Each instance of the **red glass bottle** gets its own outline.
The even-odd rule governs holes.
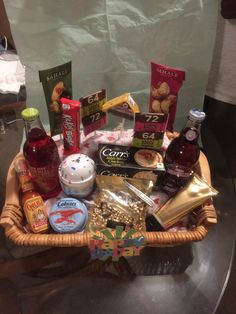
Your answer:
[[[201,122],[205,119],[205,113],[197,109],[190,109],[187,122],[185,126],[181,131],[179,137],[173,139],[167,149],[164,160],[164,163],[167,170],[169,165],[176,165],[183,166],[190,169],[195,165],[199,158],[200,152],[200,148],[198,142],[199,137],[200,133]]]
[[[36,189],[41,195],[45,199],[47,199],[56,196],[61,190],[59,182],[58,169],[60,162],[58,151],[56,144],[52,138],[48,136],[44,129],[40,119],[39,111],[35,108],[27,108],[22,111],[22,117],[24,121],[26,134],[26,140],[24,144],[23,150],[24,156],[26,160]]]

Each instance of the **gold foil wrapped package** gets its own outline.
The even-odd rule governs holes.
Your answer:
[[[146,204],[126,186],[123,177],[98,175],[96,178],[96,182],[99,190],[99,192],[95,200],[95,203],[90,213],[89,226],[90,231],[95,231],[107,228],[115,228],[117,225],[124,226],[125,230],[134,229],[140,231],[145,229]],[[153,186],[153,182],[148,180],[130,179],[125,179],[146,195],[150,194]]]
[[[189,213],[194,209],[199,206],[212,197],[218,194],[218,191],[216,190],[205,181],[195,174],[192,179],[187,186],[179,191],[176,196],[167,201],[164,205],[160,210],[154,211],[153,215],[156,219],[161,225],[165,229],[167,229],[180,220],[184,216]]]

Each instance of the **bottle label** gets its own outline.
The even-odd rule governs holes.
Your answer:
[[[55,162],[54,164],[51,164],[45,167],[35,167],[29,166],[30,172],[32,176],[34,182],[41,193],[46,193],[52,191],[57,187],[58,183],[58,163]]]
[[[21,158],[16,161],[14,166],[16,171],[18,175],[19,180],[22,191],[23,192],[25,192],[34,189],[33,183],[29,173],[29,171],[28,167],[26,163],[26,160]]]
[[[197,137],[197,132],[193,130],[189,130],[187,131],[185,136],[188,141],[192,141],[196,139]]]
[[[18,175],[22,191],[23,192],[24,192],[34,189],[33,183],[29,175],[27,170],[20,170],[22,171],[18,171]]]
[[[173,164],[169,164],[166,170],[166,173],[164,179],[163,186],[163,190],[168,193],[172,195],[179,191],[178,190],[184,186],[192,175],[194,173],[189,168],[182,166]]]
[[[177,176],[179,178],[189,178],[189,177],[191,173],[190,169],[184,167],[178,166],[174,167],[174,165],[172,165],[172,168],[167,168],[166,172],[171,175]]]
[[[45,206],[41,196],[35,196],[35,197],[27,199],[24,204],[24,211],[27,218],[27,220],[30,226],[34,232],[38,232],[43,231],[48,229],[48,221],[45,210]]]

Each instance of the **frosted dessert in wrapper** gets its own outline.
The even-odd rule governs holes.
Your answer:
[[[173,131],[173,127],[175,118],[177,103],[178,93],[185,79],[185,71],[175,68],[151,62],[151,81],[150,100],[150,104],[149,108],[150,112],[162,113],[169,114],[169,117],[167,126],[167,130]]]
[[[48,110],[51,136],[53,136],[61,133],[61,109],[60,98],[64,97],[72,99],[72,79],[71,66],[71,62],[69,62],[59,66],[45,70],[39,71],[39,76],[41,84],[42,83]]]
[[[61,98],[62,124],[63,141],[64,147],[64,155],[74,154],[75,153],[79,153],[80,149],[80,102],[75,100],[65,99],[67,98]]]
[[[65,158],[60,165],[58,170],[59,174],[60,183],[62,188],[66,195],[69,195],[77,198],[85,197],[89,195],[93,190],[96,173],[95,164],[93,160],[87,156],[83,154],[73,154]]]

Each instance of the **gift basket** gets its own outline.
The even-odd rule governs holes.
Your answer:
[[[152,63],[152,73],[149,111],[143,113],[129,92],[107,101],[106,91],[102,90],[77,100],[72,100],[70,75],[71,71],[70,64],[44,71],[39,74],[44,88],[49,115],[51,130],[50,137],[45,131],[41,123],[39,111],[34,108],[27,108],[22,112],[26,133],[26,141],[22,150],[12,161],[7,176],[5,204],[1,216],[0,224],[5,228],[5,235],[16,244],[23,246],[74,247],[93,246],[95,241],[106,240],[136,239],[136,244],[127,241],[128,246],[138,246],[137,241],[142,241],[142,246],[159,247],[174,246],[201,240],[207,235],[209,228],[218,222],[212,199],[218,192],[211,186],[210,171],[208,162],[198,145],[199,130],[205,115],[202,111],[194,109],[189,112],[187,124],[180,133],[173,132],[173,125],[177,102],[178,92],[184,79],[184,71]],[[107,130],[110,114],[118,124]],[[82,120],[83,128],[79,127]],[[131,129],[125,127],[133,125]]]

